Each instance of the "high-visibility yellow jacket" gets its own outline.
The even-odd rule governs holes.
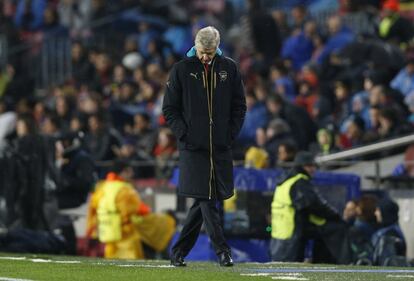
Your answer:
[[[165,214],[148,214],[143,211],[145,205],[141,200],[139,195],[131,184],[110,173],[105,181],[98,183],[95,190],[90,199],[87,223],[87,237],[96,238],[105,244],[105,258],[143,259],[144,255],[142,244],[144,242],[157,251],[161,251],[166,248],[175,230],[175,222],[173,218]]]
[[[295,215],[296,211],[293,205],[292,200],[290,194],[291,189],[295,183],[302,179],[308,180],[309,178],[306,174],[298,173],[285,181],[280,185],[276,188],[271,206],[272,214],[272,230],[271,234],[272,238],[279,239],[290,239],[295,231]],[[314,224],[319,225],[325,224],[326,220],[311,214],[309,217],[309,221]]]

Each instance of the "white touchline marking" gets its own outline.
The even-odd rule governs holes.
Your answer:
[[[60,260],[61,261],[56,261],[45,259],[38,258],[30,259],[29,259],[25,257],[0,257],[0,260],[19,260],[37,262],[42,263],[50,262],[50,263],[69,264],[77,264],[81,263],[81,261],[71,260],[66,261]]]
[[[296,268],[292,269],[286,268],[270,268],[268,269],[264,268],[251,270],[256,272],[277,273],[282,273],[297,272],[301,273],[308,272],[335,273],[376,273],[399,274],[410,274],[414,273],[414,270],[406,269],[339,269],[341,268],[335,269],[317,269],[302,267],[304,268]]]
[[[253,277],[258,276],[270,276],[270,273],[242,273],[239,275],[244,276],[249,276]]]
[[[323,269],[329,270],[333,270],[338,268],[339,267],[323,266],[300,266],[300,268],[305,269],[318,269],[318,270],[320,269],[325,270]],[[283,267],[283,269],[296,269],[299,267]]]
[[[306,281],[304,280],[308,280],[310,279],[301,277],[287,276],[273,276],[272,279],[279,280],[301,280]]]
[[[72,260],[73,261],[53,261],[54,263],[65,264],[77,264],[81,263],[80,261],[76,261]]]
[[[116,266],[123,267],[141,267],[158,268],[171,268],[174,266],[170,265],[154,265],[142,264],[138,264],[134,265],[130,264],[128,265],[118,265]]]
[[[292,264],[303,265],[303,263],[297,262],[288,262],[290,263],[284,262],[279,262],[274,261],[270,262],[262,263],[265,265],[283,265]]]
[[[390,278],[414,278],[414,275],[388,275],[385,277]]]
[[[37,258],[38,259],[29,259],[30,261],[34,262],[45,263],[49,263],[53,261],[51,260],[49,260]]]
[[[9,257],[5,256],[7,257],[0,257],[0,259],[9,260],[24,260],[27,258],[25,257]]]
[[[300,268],[311,269],[322,269],[331,270],[338,269],[338,267],[334,266],[302,266],[305,264],[301,263],[289,263],[290,265],[295,264],[299,265],[297,266],[282,266],[288,264],[285,262],[269,262],[267,263],[261,263],[263,264],[258,263],[258,264],[260,268],[260,265],[265,268],[275,268],[275,265],[277,268],[290,269],[296,269]]]
[[[35,280],[25,279],[20,279],[12,278],[4,277],[0,277],[0,281],[33,281]]]

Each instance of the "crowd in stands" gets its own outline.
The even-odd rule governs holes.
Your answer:
[[[360,0],[325,1],[195,0],[191,1],[135,0],[2,0],[0,10],[0,33],[7,44],[9,53],[0,70],[0,156],[10,160],[12,155],[21,155],[22,163],[31,156],[37,161],[27,173],[56,179],[59,192],[64,195],[71,186],[82,186],[76,202],[67,206],[75,206],[86,199],[88,189],[96,179],[94,174],[84,171],[97,171],[96,177],[103,177],[105,161],[120,159],[135,162],[135,178],[170,178],[178,155],[176,142],[162,115],[161,108],[166,83],[171,66],[183,57],[193,44],[195,32],[208,24],[217,27],[222,35],[221,50],[240,65],[246,91],[247,111],[244,125],[234,147],[234,160],[243,160],[249,148],[255,147],[269,155],[268,167],[293,159],[289,155],[298,150],[310,150],[317,154],[326,154],[406,134],[412,132],[414,121],[414,27],[410,13],[399,0]],[[71,49],[70,75],[65,79],[40,90],[36,88],[34,70],[42,58],[39,47],[52,38],[70,38]],[[39,179],[32,177],[26,184],[38,184]],[[74,178],[83,184],[70,184]],[[18,168],[11,171],[18,179]],[[69,202],[59,202],[62,207]]]
[[[170,130],[166,127],[160,108],[168,72],[173,63],[180,59],[192,45],[194,31],[208,24],[217,26],[223,34],[221,48],[240,64],[246,88],[248,110],[244,125],[235,147],[235,157],[242,160],[248,147],[255,146],[265,149],[272,161],[271,165],[277,163],[277,151],[280,144],[289,143],[299,148],[325,154],[408,133],[412,130],[412,115],[414,92],[414,52],[412,46],[414,27],[410,20],[400,15],[401,6],[398,0],[374,1],[340,1],[323,22],[308,12],[321,1],[303,1],[289,10],[283,9],[293,4],[270,5],[264,1],[192,1],[188,6],[182,0],[169,5],[164,1],[115,1],[93,0],[85,1],[10,0],[3,1],[1,25],[12,49],[22,43],[29,44],[29,52],[35,52],[36,44],[46,41],[48,37],[70,36],[71,40],[71,76],[60,84],[49,85],[42,95],[36,95],[30,69],[22,69],[23,62],[12,56],[2,69],[0,93],[3,117],[12,112],[18,115],[27,114],[34,117],[37,132],[54,138],[69,132],[83,132],[83,145],[95,162],[123,158],[139,161],[155,161],[157,169],[137,169],[137,177],[169,177],[171,170],[165,167],[177,158],[176,144]],[[371,20],[370,24],[345,24],[347,17],[358,13],[366,14]],[[104,34],[114,44],[100,46],[95,40]],[[122,48],[114,50],[115,45]]]

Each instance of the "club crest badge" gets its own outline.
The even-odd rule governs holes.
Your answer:
[[[222,82],[226,81],[227,77],[227,75],[228,75],[226,71],[220,71],[219,74],[220,81]]]

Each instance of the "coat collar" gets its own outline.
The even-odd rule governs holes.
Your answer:
[[[196,57],[196,49],[194,45],[186,54],[186,56],[190,58],[191,57]],[[216,56],[222,56],[223,54],[222,50],[219,48],[217,48],[216,52]]]

